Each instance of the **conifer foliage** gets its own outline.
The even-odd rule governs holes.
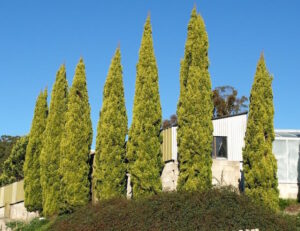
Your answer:
[[[24,166],[24,183],[25,199],[24,203],[28,211],[42,211],[42,191],[40,179],[40,156],[42,148],[44,132],[46,127],[48,113],[47,96],[47,90],[43,91],[45,92],[41,92],[37,99],[32,124],[29,136],[29,141],[28,145],[26,149],[26,154]]]
[[[0,163],[4,163],[10,155],[13,147],[16,142],[21,137],[19,136],[13,136],[5,135],[1,135],[0,138]],[[0,164],[0,173],[1,175],[4,170],[3,169],[3,164]],[[1,181],[0,183],[1,185]]]
[[[112,60],[109,70],[104,88],[103,97],[103,103],[98,124],[96,143],[96,150],[94,162],[93,182],[94,192],[97,199],[108,199],[114,197],[119,197],[124,195],[126,191],[126,173],[125,154],[126,150],[125,145],[125,140],[127,132],[127,117],[125,104],[122,72],[120,48],[118,48]]]
[[[66,78],[66,72],[65,67],[66,66],[62,65],[57,73],[55,82],[52,90],[50,106],[45,133],[44,135],[43,146],[40,158],[40,169],[42,190],[43,204],[43,213],[47,216],[59,213],[60,189],[60,181],[59,166],[61,153],[60,152],[60,146],[62,134],[64,129],[65,121],[65,115],[67,108],[68,84]]]
[[[88,178],[89,170],[89,166],[88,162],[92,140],[92,125],[90,115],[90,107],[88,99],[87,85],[86,80],[85,67],[82,57],[76,67],[76,70],[72,85],[69,92],[67,112],[65,119],[65,127],[61,143],[61,158],[60,163],[61,185],[61,190],[60,190],[62,202],[62,211],[72,211],[75,207],[86,204],[89,200],[90,190],[90,184]]]
[[[245,146],[243,152],[243,158],[244,162],[243,166],[245,179],[245,193],[255,201],[263,204],[274,210],[278,209],[279,198],[277,173],[277,163],[274,155],[272,152],[272,143],[275,137],[273,121],[274,113],[272,85],[272,77],[269,73],[266,66],[263,54],[262,54],[258,62],[253,84],[251,90],[249,111],[245,141]]]
[[[133,114],[133,119],[131,127],[129,131],[129,136],[127,146],[127,158],[129,162],[129,172],[131,175],[131,181],[133,192],[133,197],[137,198],[145,196],[159,193],[162,187],[160,177],[160,173],[162,169],[162,156],[160,148],[161,140],[160,131],[162,120],[158,81],[158,71],[153,47],[152,32],[149,15],[145,24],[139,55],[139,58],[137,68]]]
[[[26,148],[28,144],[28,136],[24,136],[22,137],[17,139],[17,140],[13,146],[13,147],[9,156],[4,162],[2,167],[3,171],[0,177],[0,186],[4,186],[4,185],[13,183],[20,180],[24,178],[24,173],[23,168],[26,152]]]
[[[213,111],[212,93],[210,76],[208,70],[209,65],[208,54],[208,37],[206,31],[204,22],[201,16],[197,13],[195,7],[192,11],[190,20],[188,26],[188,32],[184,57],[181,62],[180,79],[180,96],[177,108],[178,120],[178,132],[177,139],[178,143],[179,161],[180,174],[178,184],[178,189],[187,191],[202,190],[209,188],[211,185],[212,177],[211,168],[212,164],[211,153],[212,149],[213,129],[212,123]]]

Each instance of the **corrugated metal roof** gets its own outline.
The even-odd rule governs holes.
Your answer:
[[[300,138],[300,130],[281,130],[277,129],[279,130],[275,130],[275,136],[278,137],[294,138]]]
[[[247,115],[248,113],[248,111],[246,111],[241,113],[230,115],[218,117],[214,117],[213,120],[217,120],[227,118],[239,116],[243,115]]]

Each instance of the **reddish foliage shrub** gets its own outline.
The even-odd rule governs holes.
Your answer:
[[[72,214],[63,216],[56,221],[52,226],[50,230],[72,230],[76,231],[89,230],[174,230],[235,230],[259,228],[260,231],[265,230],[296,230],[296,222],[294,218],[284,216],[280,214],[269,211],[252,203],[246,196],[238,194],[229,189],[213,189],[205,192],[183,193],[166,193],[141,200],[136,200],[129,201],[125,199],[113,199],[94,206],[91,204],[76,211]]]

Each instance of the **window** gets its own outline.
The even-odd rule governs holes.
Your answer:
[[[215,158],[227,158],[227,137],[221,136],[214,136],[213,139],[213,144],[212,157]]]

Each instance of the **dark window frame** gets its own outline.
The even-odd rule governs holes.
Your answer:
[[[228,159],[228,144],[227,140],[228,142],[227,136],[213,136],[212,151],[212,158],[215,159]],[[217,139],[225,139],[226,141],[226,151],[225,149],[226,153],[226,156],[220,156],[218,155],[217,146]],[[222,140],[223,142],[225,141],[223,140]]]

